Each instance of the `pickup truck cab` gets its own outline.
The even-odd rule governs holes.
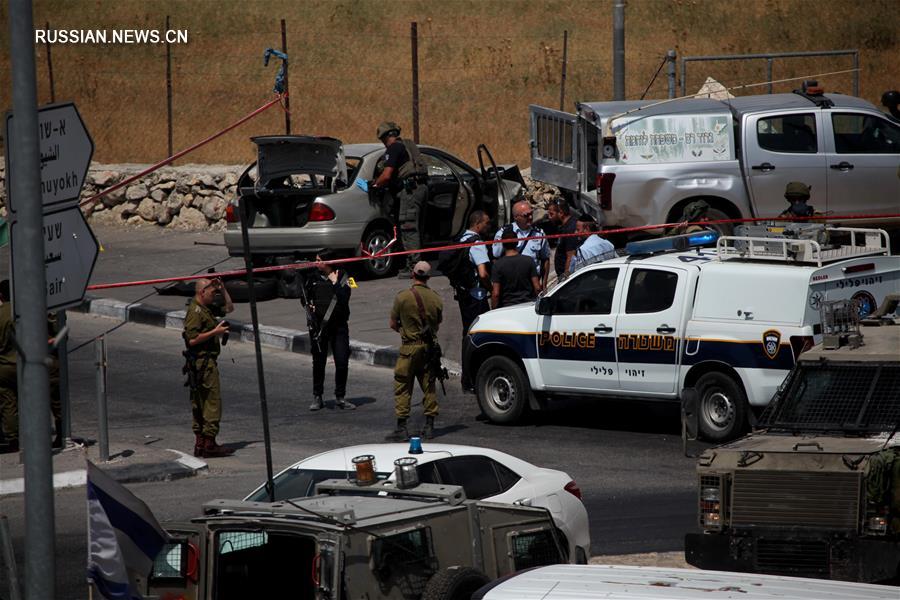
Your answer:
[[[824,94],[820,88],[806,87],[793,93],[738,97],[725,100],[690,98],[670,101],[578,102],[575,115],[538,106],[530,106],[532,177],[557,186],[607,227],[628,227],[679,221],[687,204],[702,199],[710,205],[709,220],[776,216],[788,207],[783,195],[788,181],[800,181],[812,187],[809,204],[822,213],[874,215],[872,221],[853,221],[857,224],[885,221],[879,215],[897,214],[900,197],[900,123],[865,100],[840,94]],[[723,233],[731,233],[731,225],[716,226]]]
[[[775,229],[774,237],[735,236],[718,238],[715,248],[703,247],[716,239],[715,231],[630,243],[626,249],[630,255],[592,264],[576,271],[535,302],[497,309],[481,315],[471,326],[464,342],[464,364],[475,377],[475,392],[482,411],[492,422],[516,422],[528,408],[539,408],[555,395],[612,396],[677,401],[685,388],[696,388],[699,395],[700,431],[708,440],[721,441],[736,438],[744,429],[750,408],[764,408],[794,363],[799,352],[821,338],[819,307],[824,300],[853,299],[864,314],[874,310],[879,299],[900,291],[900,260],[887,254],[889,236],[880,230],[859,230],[806,225]]]

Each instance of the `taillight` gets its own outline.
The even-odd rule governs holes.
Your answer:
[[[722,528],[722,520],[723,516],[722,505],[722,482],[720,476],[716,475],[704,475],[700,477],[699,514],[700,526],[706,530],[718,530]]]
[[[811,348],[814,344],[814,340],[813,336],[790,336],[790,342],[795,361],[801,353]]]
[[[602,173],[597,175],[596,181],[597,195],[598,202],[602,210],[610,210],[612,207],[612,189],[616,174],[614,173]]]
[[[564,486],[564,490],[570,493],[576,497],[580,500],[582,500],[582,493],[577,483],[573,480],[568,483]]]
[[[240,221],[237,206],[231,203],[226,206],[225,214],[225,218],[227,223],[237,223]]]
[[[335,212],[328,206],[322,203],[314,202],[311,207],[308,219],[308,221],[313,222],[329,221],[335,219]]]

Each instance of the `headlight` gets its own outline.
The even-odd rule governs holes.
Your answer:
[[[700,525],[703,529],[712,530],[718,530],[722,528],[722,519],[723,515],[721,502],[722,498],[722,492],[721,477],[717,475],[705,475],[700,477],[699,510]]]

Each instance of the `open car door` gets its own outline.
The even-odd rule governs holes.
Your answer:
[[[498,227],[512,222],[512,205],[525,191],[525,183],[517,165],[497,165],[491,153],[485,144],[480,144],[477,149],[479,165],[482,181],[483,202],[491,206],[488,212],[495,211],[492,217],[496,219]],[[492,205],[495,200],[496,204]]]
[[[145,586],[141,585],[139,589],[146,588],[147,596],[164,599],[202,600],[206,593],[206,576],[207,539],[206,528],[203,524],[189,523],[175,523],[164,525],[172,540],[164,546],[154,561],[152,570]]]
[[[536,180],[554,185],[566,190],[579,190],[578,151],[579,143],[576,123],[577,115],[535,105],[529,105],[531,134],[531,176]]]

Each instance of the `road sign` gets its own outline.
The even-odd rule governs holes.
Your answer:
[[[47,310],[52,311],[80,304],[91,276],[99,249],[98,243],[79,208],[75,206],[43,216],[43,235]],[[20,306],[19,302],[28,300],[18,297],[14,285],[14,307]],[[16,223],[12,223],[12,236],[16,233]],[[15,261],[14,254],[11,261]]]
[[[77,204],[84,181],[92,158],[94,147],[93,142],[74,103],[64,103],[45,106],[38,109],[38,120],[41,178],[41,196],[44,212],[61,209],[68,204]],[[14,174],[10,160],[13,153],[9,152],[8,144],[11,137],[13,113],[6,114],[6,173],[8,178]],[[9,206],[12,211],[16,210],[16,198],[9,196]]]

